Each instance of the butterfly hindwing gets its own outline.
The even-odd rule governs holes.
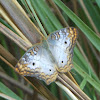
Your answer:
[[[53,32],[55,33],[50,34],[47,40],[49,45],[50,50],[56,61],[58,66],[57,70],[60,72],[66,72],[70,70],[73,66],[72,61],[73,52],[73,48],[76,42],[77,37],[77,33],[76,28],[63,28],[65,29],[61,29],[60,31]]]
[[[22,75],[27,76],[35,77],[46,82],[46,84],[50,84],[51,82],[55,81],[58,74],[56,70],[54,62],[53,63],[52,58],[51,60],[47,50],[44,48],[43,49],[43,44],[41,44],[39,45],[34,46],[30,49],[29,49],[19,61],[16,66],[16,70]]]

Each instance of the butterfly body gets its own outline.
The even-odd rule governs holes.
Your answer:
[[[77,37],[77,33],[75,28],[65,28],[63,29],[62,29],[53,33],[48,36],[47,40],[43,40],[43,42],[39,44],[37,44],[28,50],[24,55],[19,61],[17,65],[16,66],[16,70],[21,74],[25,76],[28,76],[35,77],[46,82],[46,84],[50,84],[51,82],[55,81],[58,75],[58,72],[66,72],[70,70],[73,66],[72,62],[73,48],[75,44]]]

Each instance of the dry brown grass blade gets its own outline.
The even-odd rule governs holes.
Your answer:
[[[0,78],[4,79],[8,82],[19,88],[30,95],[33,95],[33,90],[29,88],[23,84],[16,80],[15,80],[9,76],[2,72],[0,72]],[[0,58],[1,58],[1,57],[0,56]]]
[[[45,96],[47,99],[52,100],[57,100],[56,97],[51,94],[49,90],[45,87],[36,79],[29,77],[30,78],[26,77],[28,78],[22,76],[26,81],[34,87],[35,90],[36,88],[36,91]],[[12,68],[15,70],[14,66],[16,65],[16,61],[17,61],[8,51],[4,49],[2,45],[0,45],[1,50],[0,48],[0,50],[1,51],[2,48],[3,52],[0,52],[0,53],[0,55],[2,55],[0,58],[7,64]],[[13,59],[8,59],[11,58]],[[6,53],[6,57],[5,55]],[[13,66],[12,64],[13,62]],[[3,58],[4,57],[6,58]],[[14,63],[14,61],[15,61],[15,62]],[[17,71],[17,73],[18,73],[18,72]]]
[[[66,73],[69,78],[79,87],[78,83],[76,81],[70,72],[69,72],[67,73]]]
[[[55,83],[67,93],[67,94],[71,99],[72,100],[78,100],[78,99],[74,94],[74,92],[70,91],[70,89],[65,86],[61,83],[56,81]],[[67,83],[66,84],[69,86]]]
[[[5,11],[1,5],[0,9],[0,13],[2,16],[13,28],[25,41],[27,41],[28,44],[31,45],[30,41],[25,37],[22,33],[16,26],[12,21],[11,19]]]
[[[12,19],[13,21],[16,25],[18,27],[28,40],[31,40],[29,41],[33,44],[41,41],[41,40],[43,36],[42,34],[31,21],[26,14],[22,8],[16,0],[0,0],[0,2],[3,7],[7,12]]]
[[[64,81],[66,80],[66,83],[65,82],[62,83],[66,86],[66,83],[70,85],[71,88],[70,88],[71,91],[75,92],[75,95],[77,95],[79,98],[83,98],[83,100],[92,100],[79,88],[80,87],[75,84],[75,83],[72,82],[65,74],[59,74],[60,77],[59,78],[61,80],[64,79]],[[75,91],[77,91],[75,92]],[[62,79],[61,78],[62,78]],[[64,83],[65,83],[65,84]],[[77,92],[77,93],[76,93]],[[77,94],[78,94],[78,95]]]
[[[7,59],[9,63],[12,63],[10,64],[15,65],[17,62],[16,58],[12,57],[14,56],[9,53],[9,52],[5,50],[1,44],[0,45],[0,55]]]
[[[78,91],[76,91],[66,82],[59,76],[58,75],[58,80],[66,87],[74,93],[79,99],[83,100],[83,98],[76,92]]]
[[[29,47],[33,45],[30,45],[27,43],[28,42],[24,40],[12,31],[4,25],[1,23],[0,24],[0,31],[6,36],[14,42],[20,47],[24,50],[27,51],[27,48],[31,48]]]
[[[77,16],[78,13],[77,10],[78,9],[77,6],[77,0],[71,0],[71,1],[73,4],[73,10]]]

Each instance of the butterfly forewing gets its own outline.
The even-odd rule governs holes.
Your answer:
[[[56,61],[58,66],[57,70],[60,72],[66,72],[70,70],[73,66],[72,61],[73,52],[73,48],[76,42],[77,36],[77,32],[75,28],[63,28],[65,29],[61,29],[60,31],[57,31],[51,34],[50,35],[48,38],[48,42],[50,50]]]
[[[28,50],[22,58],[21,58],[16,66],[16,70],[22,75],[27,76],[35,77],[46,82],[46,84],[50,84],[51,82],[55,81],[58,74],[55,67],[55,63],[53,61],[50,57],[49,53],[48,52],[45,48],[42,47],[44,47],[43,44],[41,44],[39,45],[33,46],[32,48]]]

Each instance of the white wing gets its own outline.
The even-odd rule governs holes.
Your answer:
[[[43,44],[39,45],[41,44],[34,46],[27,51],[24,55],[19,61],[16,66],[16,70],[21,74],[25,76],[29,76],[33,77],[32,76],[37,78],[46,82],[46,84],[50,84],[52,82],[56,80],[58,74],[55,67],[56,66],[54,62],[51,58],[48,52],[49,51],[45,49],[43,45],[45,44]]]
[[[73,48],[76,42],[77,36],[77,32],[75,28],[65,28],[60,30],[59,30],[49,35],[47,42],[44,42],[41,44],[36,45],[29,49],[19,61],[16,66],[16,71],[17,71],[21,74],[25,76],[30,76],[35,77],[46,82],[46,84],[50,84],[52,82],[56,80],[58,74],[57,69],[60,72],[66,72],[70,70],[73,66],[72,62]],[[48,41],[49,46],[49,50],[45,47],[45,43],[47,43]],[[52,55],[50,54],[52,53]],[[56,66],[57,64],[57,68]],[[50,52],[51,50],[51,53]]]
[[[54,57],[56,61],[58,66],[57,70],[60,72],[66,72],[70,70],[73,66],[72,62],[73,48],[76,42],[77,36],[77,32],[75,28],[63,28],[65,29],[61,29],[60,31],[57,31],[51,34],[50,35],[47,40],[49,45],[49,48],[52,53],[52,54]]]

